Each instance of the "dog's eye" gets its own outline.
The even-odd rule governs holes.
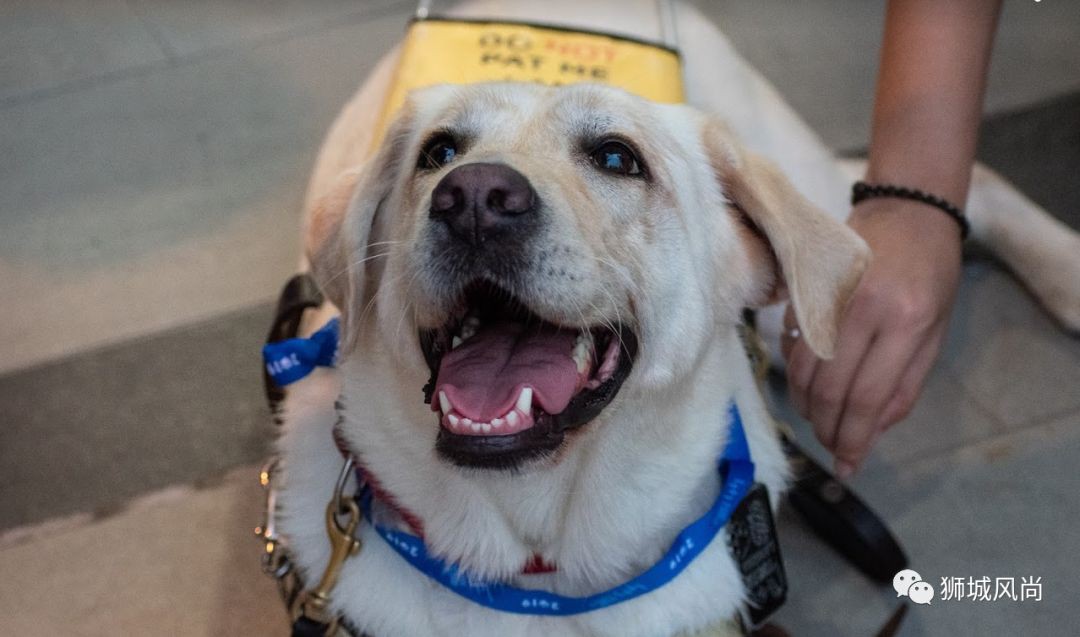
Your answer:
[[[643,173],[639,160],[631,148],[622,142],[611,140],[602,143],[592,151],[590,156],[600,170],[624,176],[637,176]]]
[[[416,166],[421,169],[435,169],[447,164],[454,160],[458,153],[457,143],[452,136],[445,134],[440,134],[428,141],[422,149]]]

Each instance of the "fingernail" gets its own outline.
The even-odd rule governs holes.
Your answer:
[[[853,475],[855,468],[853,464],[841,460],[837,460],[834,465],[834,470],[837,477],[843,480],[847,479]]]

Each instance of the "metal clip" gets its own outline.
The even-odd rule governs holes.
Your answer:
[[[343,494],[344,487],[353,469],[353,462],[351,458],[345,462],[338,480],[333,497],[326,507],[326,528],[331,547],[330,557],[319,583],[304,596],[302,608],[303,614],[312,619],[326,623],[336,622],[336,618],[327,617],[327,609],[330,594],[336,583],[343,565],[347,558],[358,553],[361,547],[361,541],[354,536],[361,517],[360,510],[355,498]],[[345,517],[344,524],[339,523],[339,516]]]
[[[264,543],[264,549],[262,561],[263,571],[280,581],[291,569],[291,565],[282,549],[280,539],[276,529],[276,502],[277,492],[271,484],[272,475],[277,470],[278,458],[273,458],[263,466],[259,475],[259,481],[266,494],[266,505],[264,513],[263,524],[255,528],[255,533]]]

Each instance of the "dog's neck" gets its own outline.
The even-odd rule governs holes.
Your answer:
[[[677,532],[709,507],[720,487],[715,461],[726,441],[727,407],[733,399],[753,418],[759,415],[760,400],[735,331],[713,342],[702,353],[691,382],[644,394],[623,393],[598,419],[568,437],[566,447],[552,464],[519,472],[463,470],[434,457],[434,439],[417,436],[415,428],[389,429],[364,425],[371,417],[433,418],[424,405],[408,414],[375,414],[345,405],[341,432],[385,490],[422,521],[428,549],[477,577],[534,587],[540,586],[569,595],[591,594],[627,580],[653,564],[666,551]],[[364,371],[377,365],[345,366],[345,397],[373,390]],[[522,568],[537,555],[559,568],[554,574],[522,575]]]

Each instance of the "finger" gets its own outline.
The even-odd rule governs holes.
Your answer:
[[[787,342],[785,357],[787,361],[786,371],[791,402],[798,412],[805,417],[806,413],[806,393],[812,379],[817,359],[802,340],[801,335],[797,336],[791,331],[798,328],[797,321],[790,303],[784,317],[784,327],[787,337]],[[785,348],[782,338],[782,350]]]
[[[889,399],[875,427],[882,433],[908,416],[920,396],[938,355],[945,331],[941,328],[934,337],[926,341],[921,345],[901,379],[896,390]]]
[[[808,392],[817,364],[819,360],[804,342],[800,338],[792,348],[791,355],[787,367],[787,373],[789,396],[793,405],[802,416],[808,419]]]
[[[855,374],[865,357],[871,345],[874,333],[872,325],[863,320],[856,320],[849,314],[844,320],[840,329],[840,337],[834,359],[820,362],[817,366],[808,393],[808,412],[818,438],[826,448],[833,450],[844,405],[854,381]]]
[[[888,401],[894,393],[904,373],[908,368],[922,340],[909,333],[892,331],[875,339],[856,373],[856,377],[846,398],[833,449],[838,476],[845,477],[855,471],[868,453],[871,441],[878,429],[877,425]]]

